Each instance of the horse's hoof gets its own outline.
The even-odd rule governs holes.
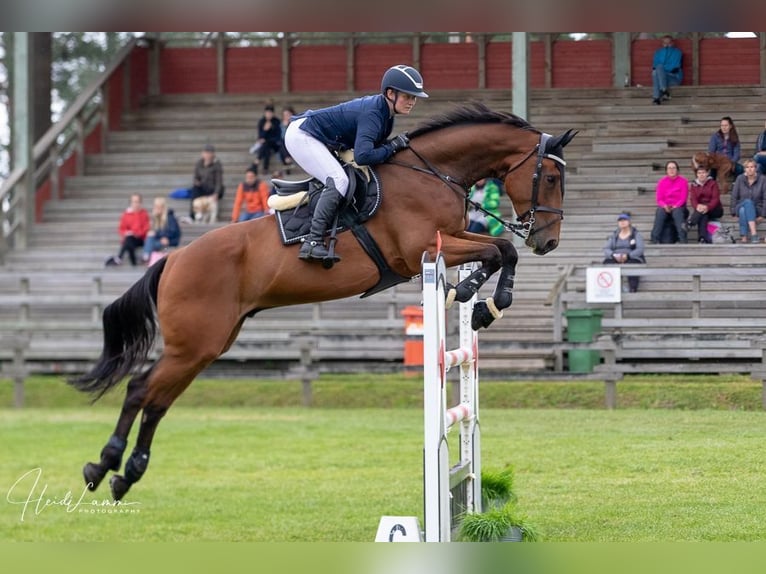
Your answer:
[[[99,465],[89,462],[83,468],[83,475],[87,488],[91,491],[95,491],[104,477],[106,473]]]
[[[485,301],[479,301],[474,304],[471,322],[471,326],[474,331],[478,331],[481,327],[486,328],[495,320]]]
[[[113,498],[115,501],[119,501],[126,494],[130,487],[130,483],[127,482],[122,476],[118,475],[113,475],[110,480],[110,485]]]
[[[447,292],[445,299],[445,309],[450,309],[454,303],[456,296],[457,292],[454,286],[448,283],[446,284]]]

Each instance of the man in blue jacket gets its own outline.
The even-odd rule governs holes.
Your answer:
[[[392,131],[395,113],[409,114],[414,106],[418,97],[427,98],[420,73],[410,66],[398,65],[388,69],[382,78],[381,93],[354,99],[331,107],[308,111],[293,117],[285,133],[285,145],[292,159],[309,174],[325,184],[313,214],[309,236],[300,248],[299,257],[305,260],[323,260],[330,255],[324,244],[324,237],[349,186],[348,177],[331,151],[354,150],[354,161],[360,165],[375,165],[385,162],[395,153],[409,146],[409,139],[405,133],[386,141]],[[334,261],[341,260],[336,254]]]
[[[682,54],[681,50],[673,45],[673,38],[666,34],[662,39],[662,47],[657,50],[654,54],[652,66],[653,94],[653,104],[660,105],[662,100],[670,99],[668,88],[672,86],[680,85],[683,79],[682,62]]]

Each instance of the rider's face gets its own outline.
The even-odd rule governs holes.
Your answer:
[[[387,99],[395,113],[404,114],[409,114],[417,101],[417,97],[412,95],[401,92],[398,92],[390,88],[387,92]]]
[[[417,101],[417,97],[409,94],[402,93],[400,92],[397,96],[395,103],[395,110],[399,113],[405,114],[409,114],[415,105]]]

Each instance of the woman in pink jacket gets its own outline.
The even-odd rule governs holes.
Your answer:
[[[687,243],[687,232],[686,223],[688,212],[686,207],[688,195],[689,183],[683,176],[679,175],[679,167],[676,161],[667,161],[665,168],[666,175],[658,181],[656,189],[656,200],[657,208],[653,227],[650,238],[652,243],[674,243],[675,238],[663,232],[666,228],[666,224],[671,220],[676,232],[679,243]]]

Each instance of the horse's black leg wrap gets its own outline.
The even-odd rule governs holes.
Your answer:
[[[514,282],[515,278],[514,274],[514,270],[509,267],[503,267],[500,274],[493,297],[495,306],[500,310],[510,307],[512,303]]]
[[[118,470],[121,465],[122,457],[128,443],[116,435],[112,435],[100,454],[100,464],[88,463],[83,467],[83,475],[89,490],[95,490],[109,470]]]
[[[136,448],[134,449],[125,466],[125,480],[131,484],[137,482],[145,472],[148,466],[150,452],[147,450]]]
[[[457,284],[456,288],[456,295],[455,300],[459,302],[466,302],[478,292],[481,287],[489,279],[489,273],[482,267],[472,273],[465,279]]]
[[[128,491],[133,483],[138,482],[148,467],[149,457],[149,451],[135,447],[125,466],[125,476],[113,475],[110,481],[110,485],[113,498],[117,501],[121,500]]]

